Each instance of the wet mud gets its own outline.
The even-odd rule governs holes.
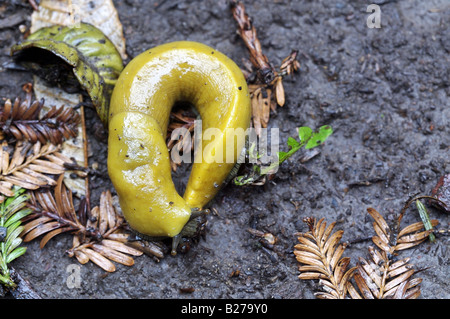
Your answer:
[[[299,50],[300,71],[284,80],[286,104],[270,117],[269,128],[280,128],[280,141],[296,136],[296,127],[303,126],[318,127],[329,123],[335,132],[319,149],[320,154],[303,163],[299,160],[304,154],[296,154],[283,164],[273,179],[263,186],[240,187],[227,185],[213,201],[205,236],[186,253],[167,257],[158,262],[147,256],[137,257],[133,267],[117,265],[117,271],[110,275],[91,263],[82,266],[64,253],[71,247],[71,236],[64,235],[50,241],[44,249],[40,249],[38,241],[27,243],[27,254],[13,262],[13,266],[43,298],[260,298],[311,299],[319,288],[316,281],[299,281],[298,265],[293,253],[297,232],[307,232],[304,217],[324,218],[328,223],[337,222],[335,229],[344,229],[343,242],[367,238],[373,235],[372,220],[365,209],[374,207],[390,222],[394,220],[408,198],[414,194],[430,195],[439,178],[450,171],[450,6],[446,0],[420,1],[308,1],[264,0],[243,2],[252,18],[264,51],[272,64],[277,65],[294,49]],[[227,0],[187,1],[163,1],[115,0],[127,42],[127,54],[132,57],[155,45],[177,40],[191,40],[205,43],[226,54],[241,66],[249,54],[240,38]],[[435,244],[427,242],[401,253],[400,257],[411,257],[411,261],[418,269],[427,268],[418,275],[423,278],[421,299],[450,298],[449,238],[440,236]],[[29,27],[31,10],[27,1],[0,1],[0,66],[9,61],[9,48],[24,35],[18,30],[21,24]],[[90,164],[98,163],[98,173],[91,181],[93,201],[97,200],[102,189],[111,187],[107,174],[105,133],[93,111],[86,111],[91,152]],[[2,68],[0,72],[0,98],[12,98],[20,93],[21,85],[32,80],[31,73]],[[349,246],[345,252],[354,266],[359,257],[368,257],[369,239]],[[379,4],[381,9],[381,28],[368,28],[366,7],[372,3]],[[431,218],[439,220],[442,228],[449,228],[449,215],[427,205]],[[173,174],[177,187],[183,189],[190,167],[183,167]],[[249,229],[272,234],[278,239],[274,245],[267,245]],[[420,220],[417,210],[411,207],[403,219],[403,227]],[[79,267],[80,285],[74,288],[69,281],[74,267]]]

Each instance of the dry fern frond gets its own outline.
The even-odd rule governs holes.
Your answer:
[[[67,252],[70,257],[75,256],[78,261],[83,264],[91,261],[108,272],[112,272],[116,269],[113,261],[129,266],[134,264],[134,257],[140,255],[144,252],[162,258],[163,253],[154,248],[153,252],[138,245],[131,247],[128,244],[129,233],[123,228],[125,224],[124,220],[116,211],[113,205],[111,193],[107,191],[102,193],[99,206],[94,207],[89,213],[84,201],[80,202],[78,209],[75,209],[72,193],[63,183],[63,176],[61,174],[53,191],[48,190],[33,191],[29,206],[34,212],[27,217],[22,236],[25,243],[42,236],[39,247],[43,248],[49,240],[58,235],[67,232],[73,232],[73,246]]]
[[[298,50],[293,50],[290,55],[283,60],[281,65],[280,68],[279,75],[283,76],[292,74],[300,69],[300,64],[297,59],[298,54]]]
[[[181,159],[176,157],[176,156],[184,151],[190,151],[194,149],[194,137],[192,134],[195,128],[195,122],[196,118],[195,115],[189,114],[183,110],[176,110],[171,112],[171,120],[168,127],[167,136],[167,145],[168,149],[171,154],[171,166],[173,171],[176,171],[178,166],[181,164]],[[183,129],[184,135],[182,136],[177,136],[178,139],[172,139],[171,137],[173,131],[180,128]],[[172,160],[175,155],[175,161]],[[176,152],[171,152],[173,150]]]
[[[374,208],[367,208],[368,212],[374,220],[373,226],[377,235],[373,236],[372,240],[377,247],[387,254],[396,255],[398,251],[413,247],[425,241],[433,230],[423,230],[424,226],[422,222],[418,222],[405,227],[395,236],[385,220]],[[432,227],[438,225],[438,220],[431,220]]]
[[[249,85],[249,90],[252,108],[252,123],[259,137],[262,128],[266,128],[268,125],[270,117],[270,112],[276,112],[277,106],[284,106],[285,102],[285,93],[283,83],[284,76],[291,74],[299,69],[299,63],[296,59],[298,51],[292,51],[292,53],[286,58],[283,61],[279,71],[274,71],[275,77],[273,81],[267,84],[266,83],[256,82]]]
[[[57,185],[53,175],[58,175],[66,171],[64,164],[72,162],[69,158],[61,154],[61,144],[64,140],[77,135],[77,126],[81,117],[71,108],[53,107],[42,116],[39,115],[44,105],[44,100],[32,102],[32,85],[28,83],[21,87],[25,93],[25,99],[16,98],[13,103],[8,99],[0,109],[0,137],[1,141],[0,158],[0,193],[7,196],[13,196],[12,187],[15,185],[30,190],[35,190],[41,187],[47,187]]]
[[[0,110],[0,129],[3,135],[12,135],[18,140],[27,140],[33,143],[40,141],[43,145],[48,141],[55,145],[60,144],[66,139],[77,136],[77,126],[80,120],[79,114],[71,108],[59,107],[53,106],[44,116],[40,117],[39,115],[44,105],[44,100],[36,101],[31,102],[31,97],[29,96],[21,102],[20,98],[16,98],[13,104],[8,98]]]
[[[410,299],[416,299],[420,294],[420,288],[421,278],[412,278],[415,272],[412,265],[408,263],[411,258],[405,258],[395,262],[389,260],[386,253],[380,252],[373,247],[369,247],[369,252],[371,259],[367,260],[361,257],[357,266],[357,270],[354,274],[353,278],[360,292],[360,294],[350,282],[347,286],[350,296],[354,299]]]
[[[339,244],[343,234],[342,230],[332,233],[335,223],[330,224],[328,228],[323,218],[317,221],[313,218],[308,218],[304,220],[309,225],[309,232],[299,234],[298,241],[300,242],[295,247],[294,253],[298,262],[305,264],[299,267],[300,274],[299,279],[319,279],[319,283],[323,286],[324,291],[316,294],[318,298],[329,299],[345,299],[347,292],[347,283],[354,272],[355,268],[347,269],[351,258],[345,257],[341,258],[346,248],[346,243]]]
[[[276,111],[277,105],[284,106],[285,102],[285,95],[283,83],[283,77],[291,74],[299,69],[300,65],[297,59],[298,51],[293,50],[289,56],[284,59],[278,71],[270,63],[266,55],[263,54],[260,42],[257,36],[256,28],[254,26],[251,19],[245,11],[245,7],[242,2],[236,1],[231,1],[231,8],[233,16],[239,27],[238,31],[246,46],[250,54],[250,61],[252,66],[247,65],[243,72],[248,82],[252,108],[252,123],[259,137],[261,129],[267,127],[269,120],[271,111]],[[257,77],[253,79],[253,68],[256,70]]]
[[[25,242],[33,240],[40,236],[45,234],[40,243],[42,249],[50,239],[59,234],[70,231],[75,231],[81,233],[87,237],[100,237],[99,230],[88,228],[86,224],[82,224],[77,216],[73,201],[72,192],[66,188],[63,182],[63,175],[60,175],[57,181],[57,184],[53,191],[49,190],[40,190],[32,192],[28,206],[33,210],[33,213],[27,218],[22,235]],[[82,212],[82,205],[80,205],[80,215]]]
[[[348,286],[348,291],[352,298],[379,299],[391,298],[396,299],[412,299],[417,298],[420,294],[420,284],[423,279],[411,277],[416,273],[411,264],[409,264],[409,258],[402,259],[397,261],[393,260],[398,251],[410,248],[415,246],[427,239],[432,230],[424,231],[424,226],[422,222],[414,223],[400,230],[398,234],[394,235],[384,218],[374,208],[368,208],[367,210],[374,220],[373,227],[377,235],[373,236],[372,241],[381,251],[369,246],[370,261],[360,257],[354,277],[353,278],[360,292],[359,294],[356,289],[349,281]],[[430,221],[434,227],[439,223],[435,220]],[[400,223],[401,215],[398,221]]]
[[[129,235],[121,229],[124,223],[123,218],[117,214],[113,205],[111,193],[108,191],[101,193],[100,205],[93,208],[86,224],[87,228],[96,230],[98,235],[87,239],[83,233],[75,234],[73,238],[73,246],[68,252],[70,256],[75,256],[80,263],[84,264],[89,260],[108,272],[114,272],[116,268],[112,261],[128,266],[134,265],[134,257],[142,255],[142,251],[133,248],[126,245]]]
[[[262,52],[261,45],[257,35],[257,31],[253,24],[251,19],[246,12],[244,4],[239,1],[231,1],[231,8],[233,16],[239,27],[239,33],[250,53],[250,60],[255,67],[262,82],[269,85],[274,79],[274,71],[267,58]]]
[[[56,146],[49,143],[43,144],[39,141],[33,144],[27,141],[18,141],[14,144],[10,146],[5,139],[1,144],[0,155],[0,193],[9,196],[13,195],[12,187],[15,185],[30,190],[35,190],[41,187],[57,185],[52,175],[57,175],[65,172],[64,163],[71,161],[59,153],[60,146]]]
[[[414,223],[402,229],[395,235],[392,229],[381,215],[374,208],[367,208],[368,212],[374,220],[373,225],[376,235],[372,237],[372,241],[379,248],[368,247],[370,259],[359,258],[357,266],[347,270],[351,259],[345,257],[341,258],[346,247],[346,243],[338,245],[344,231],[338,231],[332,234],[335,223],[327,227],[322,218],[317,222],[313,217],[305,220],[309,227],[310,231],[304,234],[299,234],[298,241],[294,251],[297,261],[304,265],[300,266],[300,279],[319,279],[319,283],[323,285],[325,292],[315,294],[320,298],[346,298],[347,293],[352,299],[413,299],[420,296],[420,285],[422,279],[413,277],[417,272],[409,262],[410,258],[394,260],[399,251],[413,247],[427,239],[432,230],[425,230],[422,222]],[[431,220],[432,227],[438,224],[438,220]],[[398,226],[402,217],[402,213],[397,222]]]

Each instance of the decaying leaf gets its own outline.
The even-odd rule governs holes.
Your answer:
[[[343,231],[332,232],[336,223],[329,224],[328,228],[323,218],[318,221],[313,218],[308,218],[304,220],[309,225],[309,232],[303,234],[299,234],[298,239],[299,243],[295,247],[294,253],[298,262],[304,265],[299,267],[300,273],[299,279],[318,279],[324,291],[316,294],[318,298],[327,299],[345,299],[347,292],[347,283],[356,268],[347,269],[351,258],[341,256],[346,248],[346,244],[339,244],[343,234]]]
[[[171,166],[173,171],[176,171],[178,166],[182,163],[181,159],[177,158],[178,154],[180,154],[185,150],[194,150],[194,137],[192,133],[194,131],[196,116],[182,109],[179,110],[173,109],[170,115],[171,118],[169,124],[167,134],[167,141],[166,141],[168,149],[171,154]],[[178,139],[173,139],[171,135],[173,131],[180,128],[182,128],[185,133],[183,136],[178,136]],[[176,150],[173,153],[172,150]]]
[[[26,39],[11,48],[11,53],[18,62],[29,68],[37,75],[49,83],[70,92],[76,92],[81,87],[86,90],[102,122],[106,125],[108,121],[109,98],[119,75],[123,68],[123,64],[120,55],[113,44],[100,30],[89,24],[81,23],[79,27],[71,27],[53,26],[41,28],[33,33]]]
[[[290,55],[283,60],[282,63],[280,67],[280,75],[284,76],[286,75],[290,75],[299,70],[300,68],[300,64],[298,60],[297,61],[298,52],[297,50],[293,50]]]
[[[94,68],[99,67],[99,73],[101,79],[111,83],[102,85],[89,78],[89,72],[87,78],[92,83],[87,83],[82,78],[83,71],[81,67],[82,62],[79,62],[80,66],[78,80],[88,91],[96,107],[100,108],[97,104],[96,92],[89,92],[89,86],[94,85],[107,87],[104,93],[109,90],[108,85],[113,84],[123,66],[121,59],[126,59],[125,44],[122,28],[117,12],[111,0],[41,0],[38,11],[34,11],[31,18],[32,22],[30,30],[34,38],[38,37],[45,38],[45,32],[40,29],[49,30],[54,27],[63,30],[59,34],[64,37],[61,41],[70,47],[76,48],[81,54],[80,58],[89,61],[88,66]],[[52,96],[70,101],[69,106],[73,106],[82,102],[78,94],[66,94],[43,83],[35,84],[35,93],[39,100],[43,97],[47,99]],[[63,35],[66,33],[81,36],[85,41],[78,43],[76,39],[70,39]],[[105,115],[108,111],[99,112],[102,122],[106,122]],[[71,58],[63,56],[68,64],[74,63]],[[87,30],[86,24],[99,31]],[[116,58],[114,47],[119,54]],[[58,44],[58,49],[61,49],[61,44]],[[63,55],[69,53],[64,50]],[[63,90],[68,91],[66,86]],[[50,31],[50,35],[55,32]]]
[[[376,233],[372,238],[373,243],[380,249],[378,250],[369,246],[370,261],[361,257],[358,266],[358,270],[355,274],[354,279],[359,290],[360,295],[350,282],[348,288],[349,292],[353,298],[362,298],[371,299],[375,298],[411,299],[417,298],[420,294],[420,284],[422,279],[412,277],[416,272],[411,264],[409,264],[409,258],[398,260],[394,260],[399,251],[410,248],[415,246],[427,239],[432,230],[424,230],[424,226],[422,222],[414,223],[401,229],[396,236],[392,229],[396,229],[404,215],[400,214],[395,227],[390,227],[382,216],[374,208],[367,208],[369,214],[374,220],[373,226]],[[435,220],[430,221],[434,227],[439,223]]]
[[[56,26],[67,26],[76,28],[81,26],[81,22],[88,23],[96,27],[103,32],[106,36],[115,46],[123,59],[126,59],[125,42],[122,30],[122,26],[119,20],[117,12],[112,1],[108,0],[41,0],[37,8],[35,2],[30,2],[35,10],[31,17],[31,26],[30,31],[33,33],[44,27]],[[68,107],[75,107],[84,103],[82,94],[75,92],[70,92],[55,86],[51,86],[44,80],[37,76],[34,76],[34,92],[37,99],[40,100],[44,98],[47,106],[60,105],[65,105]],[[84,133],[81,123],[78,127],[78,133],[77,138],[66,141],[63,145],[61,152],[66,156],[74,160],[80,167],[86,167],[88,162],[86,155],[86,148],[87,139]],[[66,172],[65,183],[79,196],[89,196],[87,184],[86,180],[70,177],[71,172]],[[81,105],[80,112],[84,109]],[[73,77],[69,77],[73,81]]]
[[[90,23],[100,29],[114,44],[120,53],[123,59],[127,58],[125,50],[125,39],[123,36],[122,24],[120,22],[119,17],[112,0],[41,0],[36,10],[31,17],[32,26],[30,30],[32,33],[43,27],[47,27],[52,25],[69,26],[78,27],[80,22]]]
[[[65,165],[72,162],[72,158],[63,154],[62,150],[66,142],[71,143],[73,139],[77,137],[80,117],[74,109],[61,106],[44,109],[44,99],[32,102],[32,83],[27,83],[22,87],[26,94],[25,99],[16,98],[13,102],[6,100],[3,107],[0,107],[0,142],[3,146],[1,151],[2,159],[2,178],[0,184],[2,194],[10,194],[10,180],[14,179],[14,185],[20,185],[27,189],[34,189],[56,185],[52,174],[59,174],[63,172],[68,175],[74,172],[64,169]],[[43,171],[42,164],[35,166],[38,161],[47,160],[53,163],[53,170]],[[65,182],[73,180],[69,178]]]
[[[114,262],[129,266],[134,264],[134,257],[139,256],[145,253],[161,259],[164,255],[161,248],[158,249],[156,245],[152,245],[153,250],[145,249],[145,244],[139,245],[128,245],[130,234],[126,228],[124,219],[116,212],[111,194],[108,190],[101,194],[100,203],[89,212],[85,201],[81,201],[76,209],[71,190],[66,188],[63,182],[63,175],[60,176],[53,190],[40,190],[32,192],[29,207],[33,212],[26,218],[22,235],[25,243],[41,237],[40,245],[43,249],[47,242],[59,234],[69,232],[73,233],[73,246],[67,252],[70,257],[74,257],[82,264],[91,261],[106,271],[111,272],[116,270]]]

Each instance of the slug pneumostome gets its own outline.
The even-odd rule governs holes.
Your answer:
[[[189,220],[192,212],[203,208],[215,195],[235,164],[244,144],[243,135],[250,124],[251,112],[250,100],[246,81],[239,67],[228,57],[206,45],[194,42],[181,41],[164,44],[146,51],[136,57],[125,67],[116,84],[111,99],[109,113],[108,166],[109,175],[118,194],[120,203],[124,216],[131,227],[139,233],[151,237],[172,237],[178,241],[183,228]],[[209,129],[214,129],[214,138],[210,141],[203,141],[201,149],[196,152],[189,179],[183,198],[178,194],[172,181],[169,154],[166,144],[166,135],[171,108],[178,102],[187,102],[193,105],[201,116],[203,134]],[[234,154],[232,160],[226,157],[231,147]]]

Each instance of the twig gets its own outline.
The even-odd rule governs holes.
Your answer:
[[[258,74],[263,82],[267,84],[271,83],[275,77],[275,73],[266,56],[262,52],[260,41],[258,39],[256,29],[253,25],[251,19],[245,11],[245,8],[242,2],[233,0],[235,1],[231,1],[231,8],[234,18],[239,26],[239,33],[250,53],[250,60],[257,70]]]

